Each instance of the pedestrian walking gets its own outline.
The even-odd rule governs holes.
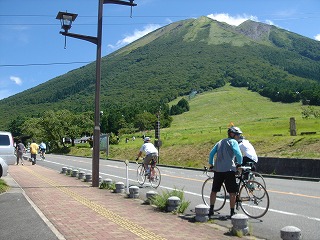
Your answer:
[[[36,160],[37,154],[39,150],[39,146],[33,139],[32,142],[30,145],[30,150],[32,162],[32,165],[35,165],[36,164]]]
[[[26,150],[25,149],[25,145],[20,141],[22,140],[19,140],[17,145],[16,146],[16,151],[17,161],[16,165],[19,165],[19,161],[21,161],[21,165],[24,165],[23,158],[23,152],[24,154]]]

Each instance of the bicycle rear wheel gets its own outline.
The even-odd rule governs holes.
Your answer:
[[[203,184],[201,193],[202,195],[202,199],[205,205],[210,206],[210,195],[212,190],[213,178],[207,178]],[[224,185],[223,184],[219,192],[217,192],[216,199],[214,206],[214,211],[218,211],[222,209],[224,206],[225,205],[227,196],[226,195],[226,190]]]
[[[152,176],[149,180],[151,185],[151,187],[156,188],[160,185],[161,179],[161,175],[160,171],[158,167],[154,167],[154,173],[153,178]]]
[[[254,171],[253,170],[250,174],[249,180],[256,181],[260,183],[261,184],[266,188],[266,184],[264,179],[262,175],[259,173]]]
[[[137,169],[137,180],[140,185],[143,185],[145,182],[146,178],[145,173],[145,169],[143,165],[141,164],[140,164]]]
[[[269,206],[269,196],[266,189],[265,188],[261,183],[254,181],[250,180],[241,186],[239,193],[240,206],[244,213],[248,216],[252,218],[260,218],[266,214],[268,210]]]

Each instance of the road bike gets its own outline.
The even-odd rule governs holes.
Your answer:
[[[161,174],[159,169],[156,165],[155,167],[155,163],[151,162],[150,167],[150,171],[151,172],[147,173],[144,165],[142,160],[141,164],[137,162],[139,165],[137,169],[137,179],[138,183],[142,186],[147,181],[150,183],[151,187],[156,188],[160,185],[161,179]]]
[[[267,212],[269,208],[269,196],[267,191],[265,187],[260,183],[254,180],[246,180],[245,173],[252,168],[244,165],[238,168],[240,170],[236,177],[237,182],[238,186],[238,190],[236,194],[236,209],[239,210],[239,206],[244,213],[248,216],[252,218],[260,218],[264,216]],[[201,190],[203,202],[208,206],[210,206],[210,195],[214,178],[209,174],[210,170],[205,167],[204,171],[208,177],[204,182]],[[217,194],[216,200],[214,206],[214,212],[218,212],[224,207],[229,196],[227,192],[224,183],[220,190]]]
[[[266,184],[264,179],[262,175],[259,173],[255,171],[252,171],[253,167],[254,166],[250,163],[248,163],[244,166],[251,168],[243,169],[244,178],[247,180],[251,180],[256,181],[263,185],[266,189]],[[239,172],[236,173],[239,174]]]

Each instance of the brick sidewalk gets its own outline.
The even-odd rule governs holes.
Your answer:
[[[166,239],[174,240],[201,239],[233,239],[238,237],[228,235],[228,229],[223,228],[211,223],[194,223],[171,213],[165,213],[155,210],[152,206],[144,204],[141,200],[127,198],[125,194],[113,193],[111,191],[94,188],[89,184],[80,180],[37,165],[31,166],[31,163],[26,163],[25,166],[10,166],[10,175],[21,187],[27,195],[62,235],[67,239],[84,239],[88,240],[95,239]]]

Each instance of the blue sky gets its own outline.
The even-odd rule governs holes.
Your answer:
[[[59,34],[60,28],[60,21],[55,19],[58,11],[66,11],[79,14],[69,32],[92,36],[97,36],[97,22],[98,0],[0,0],[0,99],[8,97],[40,84],[91,62],[96,60],[96,45],[82,40],[67,38],[67,48],[64,50],[64,37]],[[132,19],[130,15],[130,7],[111,4],[104,4],[103,18],[102,57],[158,28],[180,20],[205,16],[233,25],[237,25],[248,19],[270,24],[294,32],[312,39],[320,41],[320,0],[315,0],[134,0],[139,5],[133,8]]]

